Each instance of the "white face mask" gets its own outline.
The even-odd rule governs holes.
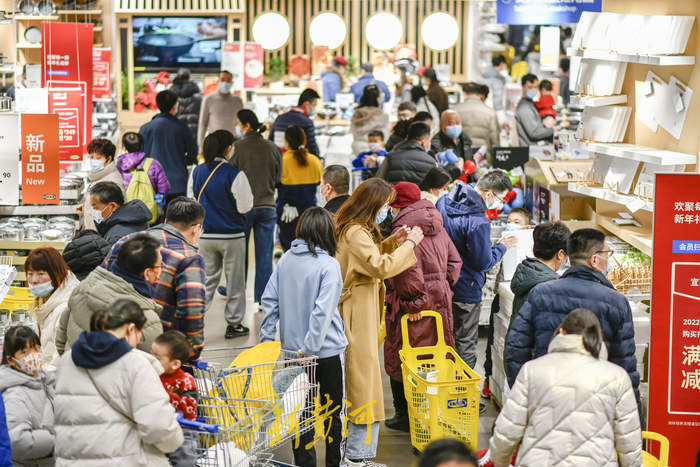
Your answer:
[[[508,223],[505,228],[505,231],[515,231],[522,230],[523,228],[521,225],[512,223]]]
[[[487,204],[487,209],[492,210],[502,210],[504,205],[503,201],[497,198],[495,194],[491,193],[493,197],[491,204]]]
[[[220,81],[218,84],[219,93],[220,91],[222,94],[226,94],[230,93],[232,87],[232,83]]]
[[[369,150],[374,153],[377,153],[381,151],[382,149],[382,145],[378,143],[369,143]]]
[[[106,160],[102,159],[91,159],[90,162],[90,168],[91,172],[98,172],[104,169]]]

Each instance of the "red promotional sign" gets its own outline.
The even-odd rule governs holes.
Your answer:
[[[700,447],[700,342],[700,194],[697,189],[700,184],[700,174],[657,174],[656,179],[654,218],[651,332],[649,371],[649,405],[648,422],[649,430],[660,433],[669,438],[671,447],[669,465],[694,465],[697,451]]]
[[[92,95],[94,99],[111,99],[111,49],[93,48],[93,88]]]
[[[263,49],[260,44],[248,42],[244,44],[244,89],[259,88],[263,87],[263,79],[264,67],[263,62],[264,58]]]
[[[61,120],[62,134],[60,146],[60,160],[81,160],[86,151],[86,146],[91,137],[92,127],[93,65],[92,43],[93,39],[93,25],[88,23],[69,23],[43,22],[42,27],[42,85],[49,89],[49,113],[58,113]],[[73,136],[73,129],[76,129],[77,141]],[[78,98],[82,102],[75,102]],[[71,122],[70,129],[67,122]]]
[[[51,114],[21,114],[21,148],[22,170],[22,204],[59,204],[59,117]]]

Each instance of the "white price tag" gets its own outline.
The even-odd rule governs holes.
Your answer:
[[[629,211],[633,213],[643,208],[646,204],[646,202],[640,198],[636,198],[626,206],[629,210]]]

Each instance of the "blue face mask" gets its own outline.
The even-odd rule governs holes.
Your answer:
[[[522,230],[523,227],[520,225],[512,223],[508,223],[505,228],[505,231],[517,231]]]
[[[316,116],[316,110],[315,108],[311,110],[308,115],[309,118],[312,119]]]
[[[104,221],[104,218],[101,210],[93,210],[92,213],[93,220],[96,225],[98,225]]]
[[[526,95],[529,99],[534,100],[538,95],[538,91],[534,90],[532,90],[526,92]]]
[[[385,221],[388,215],[388,208],[382,208],[378,214],[377,215],[375,219],[376,224],[378,225]]]
[[[235,126],[234,128],[236,137],[238,138],[242,138],[244,135],[240,127],[239,126]]]
[[[43,298],[48,296],[55,290],[51,282],[51,281],[46,282],[34,285],[29,284],[29,289],[31,293],[37,297]]]
[[[462,128],[461,125],[452,125],[447,127],[446,126],[445,133],[448,137],[452,139],[456,139],[459,138],[462,132]]]
[[[93,172],[98,172],[104,169],[105,165],[105,160],[99,159],[91,159],[90,162],[90,171]]]

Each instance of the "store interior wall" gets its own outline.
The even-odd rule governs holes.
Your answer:
[[[345,22],[347,29],[347,39],[334,53],[347,57],[352,56],[358,58],[360,62],[371,60],[374,51],[367,41],[364,33],[367,22],[375,13],[388,12],[393,14],[401,20],[403,27],[402,43],[415,44],[419,63],[424,64],[450,64],[453,81],[461,82],[466,80],[467,72],[467,41],[469,0],[247,0],[246,5],[248,40],[252,40],[250,36],[255,19],[263,13],[276,12],[286,17],[291,29],[289,42],[278,50],[266,52],[266,60],[272,57],[280,57],[286,62],[295,55],[311,55],[311,43],[308,33],[308,28],[312,20],[317,14],[327,12],[337,13]],[[460,36],[455,46],[443,52],[434,51],[425,46],[420,36],[420,28],[425,17],[438,12],[445,12],[454,17],[460,29]]]
[[[628,95],[628,106],[635,107],[637,88],[646,80],[647,72],[652,71],[667,82],[674,76],[692,89],[694,94],[691,100],[681,138],[677,139],[659,126],[657,132],[653,132],[636,118],[631,119],[625,142],[646,146],[697,155],[700,147],[700,92],[700,69],[697,65],[698,61],[697,55],[700,50],[700,34],[698,33],[700,13],[700,1],[694,0],[625,0],[603,0],[603,12],[628,13],[651,15],[682,15],[695,16],[695,20],[685,53],[696,57],[696,66],[652,66],[641,64],[628,64],[622,92]]]

